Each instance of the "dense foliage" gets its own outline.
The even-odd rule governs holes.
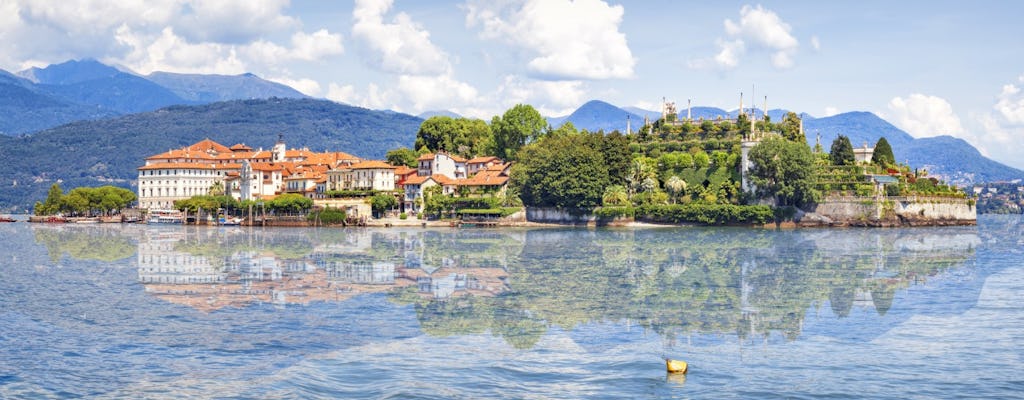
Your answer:
[[[525,205],[532,206],[588,209],[600,205],[605,188],[610,185],[609,166],[606,162],[603,143],[608,138],[600,133],[578,133],[561,136],[548,136],[523,148],[519,154],[519,162],[512,167],[511,178]]]
[[[344,223],[347,217],[346,212],[342,209],[327,207],[326,208],[310,212],[307,217],[307,220],[315,224],[324,225],[336,225]]]
[[[421,124],[416,136],[415,149],[423,151],[433,152],[442,151],[468,158],[479,155],[492,154],[494,146],[494,139],[489,125],[484,121],[479,119],[459,118],[453,118],[446,116],[435,116],[426,120]]]
[[[387,151],[385,158],[388,163],[394,166],[401,166],[403,165],[412,168],[416,168],[418,165],[417,158],[418,160],[419,153],[411,149],[403,147]]]
[[[517,104],[502,115],[493,117],[491,124],[491,130],[493,134],[494,146],[493,154],[505,160],[518,160],[518,150],[531,141],[538,140],[547,124],[543,117],[531,105]]]
[[[872,159],[872,163],[883,167],[894,166],[896,162],[892,149],[885,137],[881,137],[875,144]]]
[[[852,145],[849,138],[843,135],[839,135],[833,142],[830,149],[830,160],[833,165],[841,166],[846,165],[854,165],[856,161]]]
[[[34,209],[35,215],[54,215],[60,213],[68,215],[88,216],[105,215],[119,212],[136,201],[136,194],[129,190],[113,186],[91,187],[78,187],[73,189],[65,195],[59,184],[53,184],[50,188],[46,199],[42,202],[36,202]]]
[[[394,208],[398,205],[398,201],[394,195],[385,193],[382,193],[371,196],[370,200],[371,208],[374,214],[378,217],[382,216],[387,211]]]
[[[767,138],[750,150],[749,157],[754,166],[750,172],[752,182],[757,188],[757,195],[774,197],[778,206],[793,205],[800,206],[817,201],[820,195],[814,187],[815,183],[815,170],[814,157],[805,142],[795,142],[780,138]]]

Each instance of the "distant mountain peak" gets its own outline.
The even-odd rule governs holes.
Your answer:
[[[52,64],[44,68],[33,67],[19,72],[18,75],[38,84],[63,85],[73,84],[88,81],[113,77],[124,72],[91,58],[86,58],[79,60],[69,60],[59,64]]]

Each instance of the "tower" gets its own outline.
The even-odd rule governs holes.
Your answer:
[[[279,138],[273,147],[271,151],[272,155],[271,162],[281,162],[285,160],[286,148],[285,143],[283,139],[283,133],[279,134]]]
[[[743,103],[743,94],[744,93],[740,92],[740,98],[739,107],[738,111],[737,118],[741,115],[744,114]]]
[[[627,120],[626,133],[627,137],[631,133],[630,116],[631,115],[627,114]]]
[[[764,109],[763,107],[764,117],[765,121],[769,120],[768,119],[767,97],[768,96],[765,96],[764,99]]]
[[[687,108],[687,118],[688,122],[691,122],[692,121],[691,110],[691,99],[688,99]]]

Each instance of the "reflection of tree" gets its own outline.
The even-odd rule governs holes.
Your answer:
[[[54,263],[58,262],[64,253],[76,259],[105,261],[109,262],[135,256],[136,246],[127,236],[121,235],[119,231],[101,226],[40,226],[33,229],[36,242],[46,246],[50,258]]]
[[[634,230],[536,230],[527,232],[521,252],[507,268],[511,291],[493,299],[461,299],[438,305],[422,298],[417,309],[422,324],[433,334],[480,332],[483,327],[499,334],[516,336],[533,330],[509,329],[518,326],[555,325],[567,329],[593,321],[629,319],[668,337],[686,333],[735,333],[741,338],[778,332],[791,341],[799,337],[806,311],[827,301],[837,317],[849,316],[855,306],[871,304],[881,316],[891,308],[895,291],[962,263],[973,254],[976,235],[967,233],[965,245],[943,243],[944,236],[924,239],[925,246],[915,247],[899,243],[923,241],[916,235],[903,231],[775,232],[740,229],[696,229]],[[458,248],[474,249],[474,245],[460,246],[462,238],[453,238],[443,244],[448,259],[459,259]],[[445,320],[455,325],[445,328]]]

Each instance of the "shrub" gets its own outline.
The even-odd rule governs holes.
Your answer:
[[[343,223],[346,219],[347,216],[344,210],[335,208],[328,207],[319,211],[315,211],[307,215],[307,221],[319,221],[320,224],[327,225],[334,225]]]
[[[741,205],[692,203],[683,205],[650,205],[637,207],[634,212],[638,219],[643,219],[656,222],[678,223],[683,222],[695,222],[713,225],[729,223],[742,223],[763,224],[773,220],[774,214],[771,207],[762,205]]]
[[[408,215],[404,212],[403,212],[399,214],[399,218],[402,220],[406,220],[408,217]]]

